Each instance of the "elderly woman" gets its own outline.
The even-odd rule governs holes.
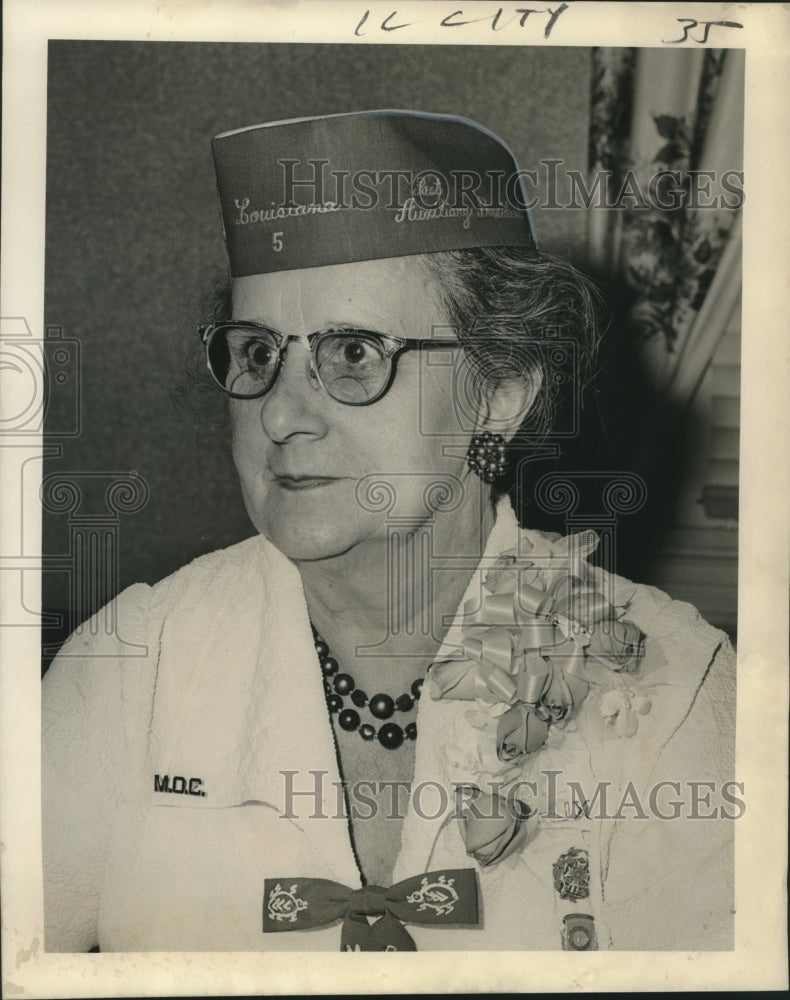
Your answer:
[[[598,540],[590,533],[563,538],[520,529],[506,492],[518,470],[511,441],[535,441],[546,430],[557,358],[550,331],[575,338],[583,354],[591,339],[592,298],[586,282],[566,264],[538,251],[512,155],[497,137],[464,118],[384,111],[273,123],[221,134],[213,142],[219,194],[231,269],[230,305],[201,330],[209,371],[229,399],[235,464],[256,537],[197,560],[154,587],[133,585],[113,602],[119,640],[87,629],[72,638],[45,678],[44,843],[48,951],[113,950],[713,949],[731,947],[731,825],[744,806],[731,781],[733,656],[725,637],[661,593],[617,578],[586,562]],[[123,656],[135,642],[145,655]]]

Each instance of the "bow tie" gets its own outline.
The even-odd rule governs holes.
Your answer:
[[[388,888],[370,885],[355,890],[331,880],[293,877],[266,879],[264,885],[263,933],[306,929],[327,924],[343,919],[340,951],[417,951],[414,941],[403,926],[402,921],[440,926],[478,924],[478,889],[474,868],[456,870],[436,871],[408,878]],[[367,917],[378,918],[370,924]]]

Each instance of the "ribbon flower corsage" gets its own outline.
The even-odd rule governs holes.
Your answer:
[[[476,860],[481,867],[487,867],[497,863],[521,848],[536,830],[538,818],[537,812],[515,797],[486,793],[475,785],[457,786],[463,795],[463,802],[457,816],[461,823],[467,854]]]
[[[587,557],[599,542],[592,531],[553,541],[541,538],[535,542],[523,534],[521,554],[512,549],[502,554],[487,575],[482,603],[468,601],[464,607],[462,657],[433,664],[428,688],[435,699],[478,700],[500,708],[497,727],[497,755],[500,761],[515,761],[545,745],[550,726],[564,723],[587,695],[590,684],[589,667],[592,661],[618,673],[636,671],[644,654],[644,636],[638,627],[624,616],[628,604],[617,606],[607,593],[614,578],[587,563]]]

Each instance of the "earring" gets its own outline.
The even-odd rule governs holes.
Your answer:
[[[507,465],[505,440],[502,435],[486,431],[481,434],[475,434],[472,438],[466,457],[467,463],[472,470],[486,483],[491,483],[503,474]]]

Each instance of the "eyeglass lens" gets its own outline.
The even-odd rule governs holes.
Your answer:
[[[311,342],[314,366],[325,389],[337,401],[353,404],[363,404],[374,399],[385,387],[389,379],[391,362],[378,338],[374,335],[358,331],[321,334]],[[218,327],[212,336],[208,358],[214,376],[227,391],[237,396],[252,397],[262,395],[273,387],[279,368],[279,349],[275,338],[266,332],[236,327]]]

